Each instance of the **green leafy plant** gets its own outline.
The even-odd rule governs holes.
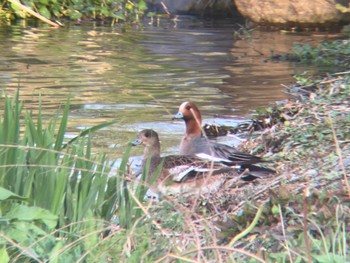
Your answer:
[[[29,0],[22,3],[16,0],[11,0],[10,2],[4,1],[2,2],[0,11],[3,13],[2,17],[4,17],[8,20],[13,20],[17,18],[27,19],[30,16],[28,8],[37,13],[38,15],[33,14],[38,17],[40,16],[51,19],[67,18],[71,20],[94,19],[104,20],[108,19],[112,24],[120,21],[139,21],[140,17],[143,16],[147,6],[143,0],[138,1],[122,0],[118,0],[114,1],[110,0],[90,0],[86,1],[72,0],[65,1],[61,0]]]
[[[331,70],[333,72],[341,70],[348,69],[350,65],[350,41],[346,40],[335,40],[337,41],[326,42],[322,42],[317,46],[313,46],[306,44],[296,44],[293,46],[292,53],[272,55],[274,56],[270,57],[274,60],[278,60],[295,62],[299,62],[307,64],[312,64],[321,67],[327,67],[327,70]]]
[[[88,231],[91,219],[100,220],[110,220],[115,213],[117,196],[115,192],[115,178],[108,176],[110,169],[104,155],[92,155],[91,150],[91,143],[89,138],[84,138],[88,132],[110,125],[110,123],[91,128],[87,131],[83,132],[69,143],[65,144],[65,135],[68,121],[69,103],[66,104],[63,114],[48,122],[47,127],[44,126],[40,107],[36,122],[30,112],[22,113],[23,106],[18,95],[13,100],[5,97],[4,102],[5,106],[2,119],[0,119],[0,173],[0,197],[10,200],[1,203],[0,207],[5,220],[3,226],[3,234],[19,246],[25,246],[33,243],[33,239],[46,235],[48,240],[53,238],[49,231],[57,230],[55,235],[67,238],[78,238]],[[43,222],[38,226],[29,227],[34,222]],[[41,258],[40,253],[32,252],[35,257]],[[25,235],[24,229],[35,236]],[[46,250],[41,253],[48,254]],[[51,249],[56,245],[50,245]],[[99,227],[104,226],[99,223]]]

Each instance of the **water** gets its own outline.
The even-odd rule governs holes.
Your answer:
[[[35,28],[26,25],[0,26],[0,89],[8,95],[13,95],[19,87],[21,100],[24,100],[26,109],[37,109],[40,94],[46,119],[54,115],[70,95],[71,101],[71,110],[68,136],[72,137],[87,127],[116,119],[118,123],[94,134],[94,143],[96,150],[108,153],[113,157],[120,157],[127,142],[133,139],[139,130],[145,128],[152,128],[159,132],[162,140],[163,151],[167,153],[175,153],[184,129],[184,123],[171,121],[172,116],[183,101],[190,100],[196,102],[202,111],[205,122],[214,122],[234,125],[255,108],[267,106],[271,102],[288,98],[282,85],[293,82],[292,76],[306,69],[289,63],[278,63],[266,61],[271,53],[288,52],[294,43],[303,43],[316,42],[327,36],[317,37],[277,32],[264,32],[254,31],[244,40],[234,40],[234,33],[238,27],[229,21],[211,22],[181,16],[177,23],[166,21],[159,26],[145,24],[143,28],[131,28],[124,31],[117,27],[90,25],[68,25],[64,28],[54,29],[43,26]],[[143,149],[136,149],[135,153],[140,153]]]

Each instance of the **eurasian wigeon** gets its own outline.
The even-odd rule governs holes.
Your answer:
[[[218,190],[228,178],[239,177],[237,170],[219,162],[211,162],[194,156],[186,155],[170,155],[163,157],[160,156],[160,144],[158,135],[153,129],[145,129],[140,132],[135,141],[131,144],[136,145],[145,145],[142,166],[143,170],[148,168],[148,173],[146,176],[146,181],[150,180],[154,174],[157,178],[154,184],[155,186],[153,190],[159,191],[164,194],[193,193],[206,193]]]
[[[225,162],[228,165],[238,165],[240,169],[249,169],[249,171],[258,175],[274,173],[276,172],[271,169],[253,165],[264,161],[261,157],[241,152],[231,146],[226,145],[211,141],[202,133],[202,116],[197,106],[192,102],[187,101],[181,104],[177,113],[174,117],[174,119],[184,119],[186,126],[186,131],[181,141],[180,148],[180,154],[185,155],[193,155],[210,160]]]

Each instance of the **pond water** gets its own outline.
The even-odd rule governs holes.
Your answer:
[[[131,28],[122,30],[116,26],[99,26],[94,24],[80,25],[68,25],[63,28],[55,29],[43,25],[35,28],[22,24],[9,26],[0,24],[0,89],[11,97],[19,87],[21,100],[25,102],[26,109],[37,109],[40,94],[45,115],[49,119],[71,96],[71,104],[69,136],[76,136],[82,129],[108,121],[116,120],[118,123],[94,134],[94,143],[98,151],[109,153],[114,157],[120,157],[127,142],[134,138],[139,129],[152,128],[159,132],[162,140],[163,152],[175,153],[184,129],[184,123],[171,120],[181,102],[188,100],[196,102],[202,111],[205,122],[235,124],[256,108],[266,106],[273,101],[287,99],[283,86],[293,82],[293,75],[306,69],[290,63],[276,63],[267,60],[271,52],[277,53],[288,52],[294,43],[314,43],[326,38],[326,35],[316,36],[257,31],[249,32],[245,39],[235,40],[234,33],[239,27],[229,21],[213,21],[199,20],[189,17],[180,17],[177,22],[165,21],[159,25],[146,24],[141,28]]]

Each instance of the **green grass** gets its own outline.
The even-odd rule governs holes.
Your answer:
[[[135,180],[129,170],[128,157],[131,150],[131,144],[127,147],[119,168],[114,176],[110,175],[111,167],[103,154],[92,153],[90,134],[115,122],[105,123],[90,128],[80,133],[80,135],[68,141],[65,137],[67,129],[69,110],[69,100],[61,111],[49,121],[43,120],[40,106],[35,120],[31,112],[25,112],[17,94],[15,98],[4,97],[3,102],[5,106],[0,121],[0,254],[0,262],[48,262],[107,262],[111,259],[117,260],[122,258],[135,263],[151,247],[148,238],[141,238],[140,248],[128,248],[127,244],[133,236],[151,236],[151,231],[156,222],[150,218],[147,208],[142,205],[147,188],[144,179],[147,172],[147,167],[139,181]]]
[[[62,258],[65,254],[54,254],[56,250],[78,241],[75,245],[65,251],[72,251],[69,256],[73,261],[84,253],[84,243],[91,240],[91,230],[95,239],[106,226],[110,225],[109,221],[115,216],[118,200],[116,178],[107,176],[110,170],[104,155],[91,153],[91,142],[87,130],[69,143],[65,144],[65,135],[68,121],[69,105],[68,101],[60,117],[60,112],[44,127],[40,109],[36,121],[30,112],[23,113],[23,107],[18,95],[12,99],[5,97],[4,102],[5,107],[0,123],[0,170],[1,222],[0,226],[2,235],[0,242],[3,252],[15,258],[23,260],[31,258],[40,261],[44,261],[50,258]],[[88,131],[94,131],[95,127]],[[100,125],[100,128],[107,125]]]

